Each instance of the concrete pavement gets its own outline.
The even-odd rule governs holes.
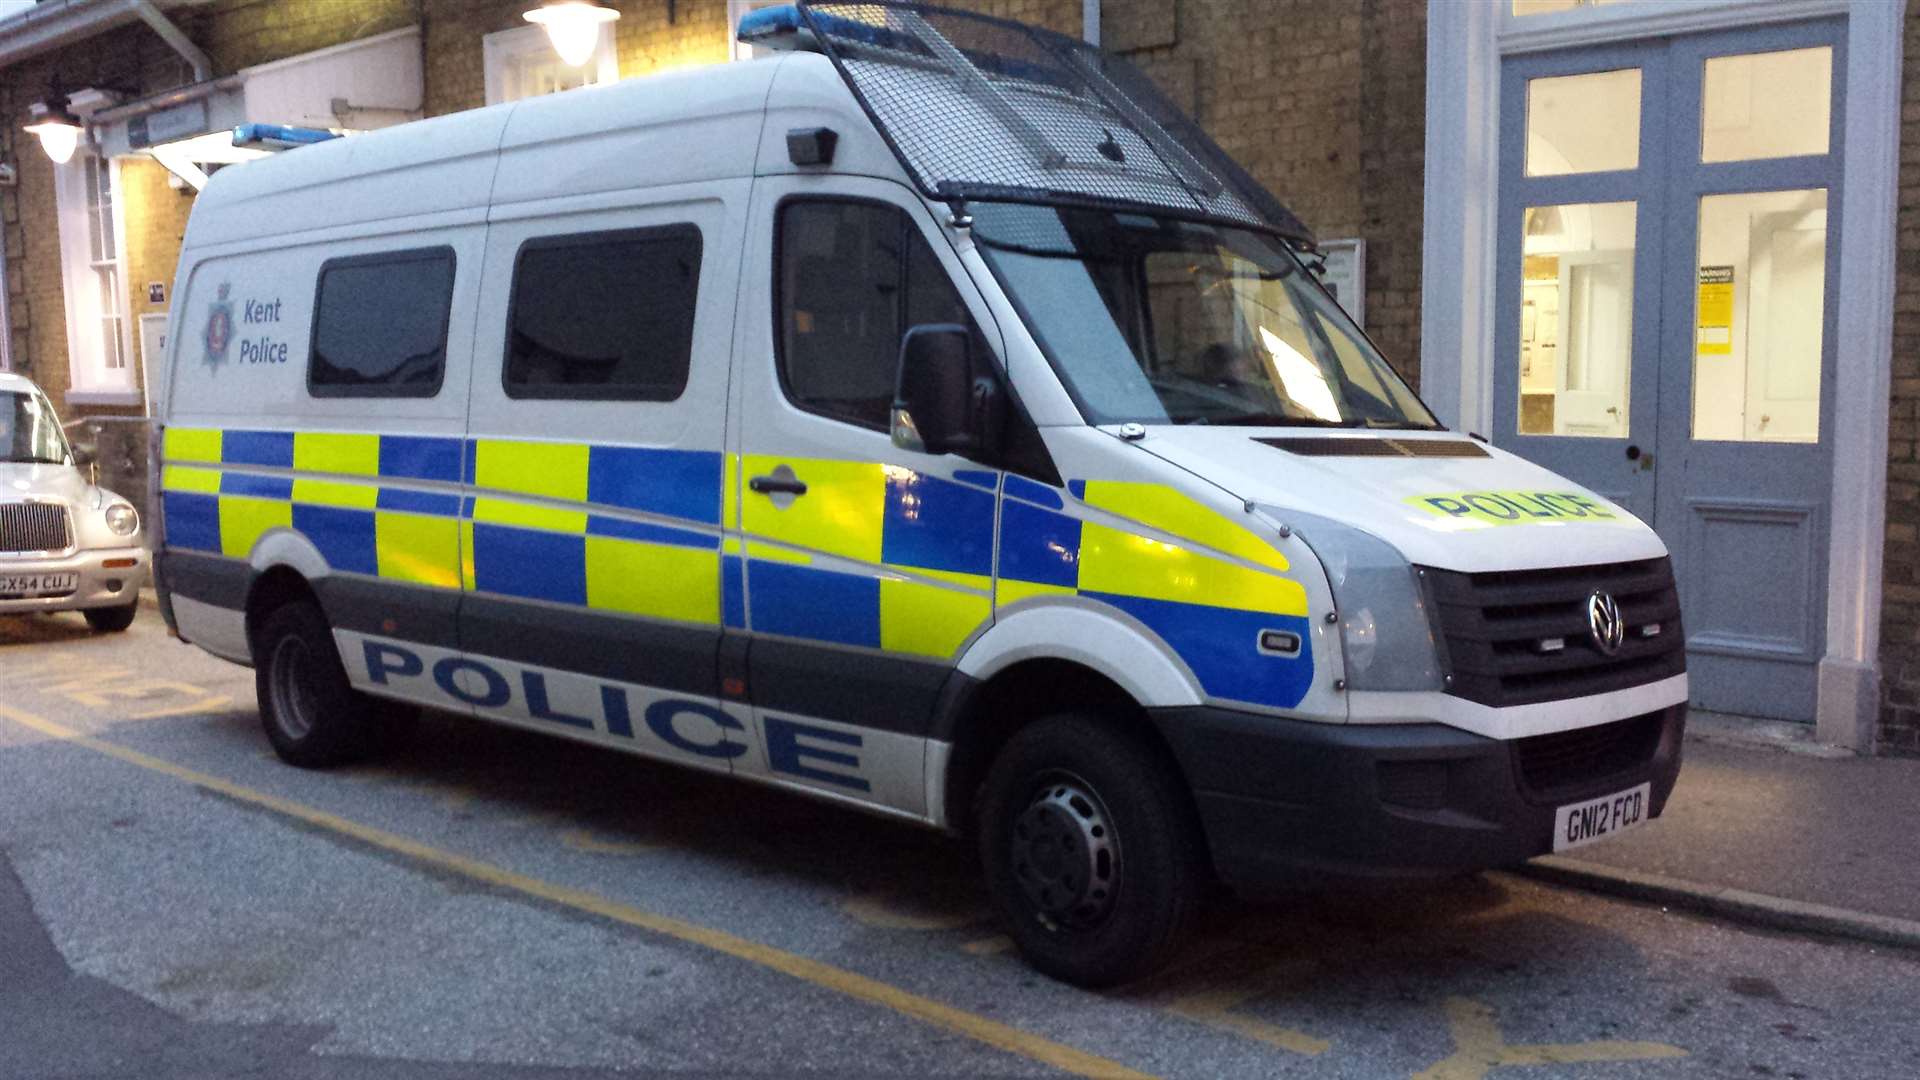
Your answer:
[[[1549,879],[1662,903],[1677,904],[1782,929],[1829,933],[1920,949],[1920,760],[1828,754],[1793,730],[1747,725],[1707,715],[1689,738],[1679,781],[1662,817],[1645,827],[1556,858],[1537,860],[1533,871]]]

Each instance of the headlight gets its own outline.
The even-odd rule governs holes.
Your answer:
[[[130,536],[139,529],[139,516],[136,510],[129,504],[121,502],[109,506],[105,512],[105,521],[111,531],[119,536]]]
[[[1443,674],[1425,596],[1414,569],[1392,546],[1367,532],[1310,514],[1262,507],[1265,517],[1292,527],[1320,561],[1328,579],[1338,611],[1348,687],[1355,690],[1410,691],[1443,689]]]

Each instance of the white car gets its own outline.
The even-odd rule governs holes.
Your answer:
[[[80,468],[49,400],[32,382],[20,376],[0,373],[0,615],[79,610],[96,632],[126,631],[135,618],[141,589],[151,571],[139,513],[129,501],[90,482]]]

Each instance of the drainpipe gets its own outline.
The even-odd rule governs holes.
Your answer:
[[[1101,0],[1082,0],[1083,18],[1083,38],[1087,43],[1096,47],[1100,46]]]
[[[172,48],[188,61],[193,70],[193,82],[198,83],[206,82],[211,78],[212,64],[206,53],[197,46],[149,0],[126,0],[127,7],[143,21]]]

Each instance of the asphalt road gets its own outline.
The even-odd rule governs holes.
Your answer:
[[[1399,891],[1324,893],[1261,909],[1225,904],[1172,974],[1109,994],[1075,991],[1025,969],[988,922],[969,852],[953,840],[782,794],[451,717],[431,717],[409,745],[379,763],[317,774],[278,764],[259,730],[249,672],[170,641],[150,611],[125,636],[93,638],[76,615],[0,619],[0,1077],[282,1077],[921,1076],[1151,1075],[1173,1077],[1920,1077],[1920,955],[1759,932],[1494,874]]]

